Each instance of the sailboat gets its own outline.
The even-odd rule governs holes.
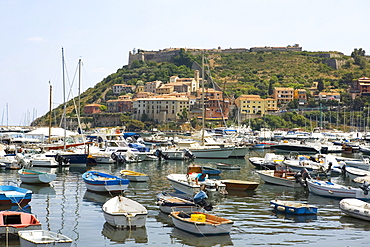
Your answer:
[[[203,52],[202,59],[202,121],[201,140],[201,144],[197,142],[191,143],[190,144],[188,148],[193,154],[196,158],[212,158],[216,159],[225,158],[229,158],[235,148],[235,146],[231,146],[209,145],[205,145],[205,139],[204,135],[205,127],[205,110],[204,97],[205,93],[204,88],[204,77],[205,79],[204,72],[204,54]]]

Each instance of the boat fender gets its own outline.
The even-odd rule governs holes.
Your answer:
[[[285,207],[283,206],[278,206],[275,208],[279,211],[285,211]]]
[[[292,208],[289,208],[288,211],[293,212],[296,210]]]

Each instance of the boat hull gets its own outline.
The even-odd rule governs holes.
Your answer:
[[[55,180],[56,178],[56,174],[45,173],[41,173],[32,171],[23,170],[19,170],[20,178],[22,182],[22,183],[41,184],[46,184],[51,182]]]
[[[189,149],[196,158],[200,158],[219,159],[227,159],[231,154],[234,148],[211,148],[197,149],[189,148]]]
[[[102,208],[103,209],[104,217],[107,223],[117,228],[128,228],[143,227],[145,226],[148,210],[147,212],[146,208],[137,202],[122,196],[117,196],[112,198],[105,203]]]
[[[313,214],[317,214],[318,209],[317,208],[317,207],[310,205],[301,203],[297,203],[293,202],[276,200],[273,200],[269,202],[274,208],[275,210],[289,214],[306,215]]]
[[[193,234],[200,235],[214,235],[229,234],[233,225],[233,221],[224,219],[226,223],[221,223],[217,222],[211,223],[207,222],[208,220],[207,218],[205,222],[203,222],[193,221],[189,219],[179,217],[178,214],[180,212],[174,212],[170,214],[172,219],[175,226],[176,227],[184,231],[189,232]],[[208,214],[203,214],[207,217]]]
[[[370,208],[370,204],[360,200],[356,199],[351,199],[345,198],[347,199],[342,199],[339,204],[339,206],[343,213],[352,217],[368,221],[370,221],[370,217],[369,212]]]
[[[315,194],[327,197],[346,198],[368,199],[370,199],[370,195],[365,195],[363,191],[361,189],[357,188],[353,188],[349,186],[344,186],[328,182],[313,180],[307,180],[307,184],[309,191]]]
[[[18,187],[3,185],[5,186],[0,186],[0,205],[19,204],[26,204],[30,202],[32,197],[32,191]]]
[[[222,180],[220,181],[226,185],[226,190],[235,190],[239,191],[254,190],[258,187],[259,183],[253,182],[244,181],[238,180]]]
[[[94,171],[90,171],[83,174],[82,177],[88,190],[98,192],[118,192],[126,190],[129,184],[129,180],[127,179],[123,179],[116,176],[111,175],[98,172]]]
[[[23,230],[18,232],[19,237],[20,241],[20,245],[23,247],[45,247],[49,246],[60,247],[68,247],[72,245],[73,240],[61,234],[59,234],[47,231],[41,230]]]
[[[273,170],[258,170],[260,171],[256,171],[264,182],[277,185],[290,187],[295,188],[300,188],[302,187],[299,182],[298,184],[293,176],[288,176],[285,178],[279,176],[275,176],[275,171]]]
[[[1,212],[0,213],[0,234],[12,234],[17,235],[19,231],[26,230],[41,230],[41,224],[34,215],[27,213],[21,212],[7,211],[3,211]]]

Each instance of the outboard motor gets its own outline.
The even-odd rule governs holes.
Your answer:
[[[65,164],[69,163],[70,160],[69,159],[64,157],[60,154],[59,153],[55,155],[55,161],[58,162],[59,166],[63,166],[63,164]]]
[[[359,189],[360,187],[363,191],[364,195],[368,195],[370,188],[369,189],[370,185],[369,183],[365,181],[362,185],[359,186]]]
[[[309,173],[308,172],[306,168],[303,168],[305,169],[301,169],[303,170],[294,174],[294,175],[296,183],[300,183],[301,186],[305,188],[307,187],[307,179],[310,178],[311,178]]]
[[[119,153],[113,152],[111,155],[111,157],[114,161],[116,164],[121,164],[126,162],[126,160],[124,156],[123,156]]]
[[[205,200],[208,198],[207,193],[202,190],[201,191],[197,193],[194,197],[194,203],[202,208],[203,208],[207,211],[211,211],[213,208],[214,207]]]
[[[186,156],[188,160],[193,160],[195,157],[190,150],[186,149],[182,150],[185,151],[185,158]]]
[[[168,156],[168,154],[165,154],[161,151],[163,150],[157,149],[155,152],[155,157],[156,155],[159,159],[160,160],[165,159],[166,161],[169,157]]]

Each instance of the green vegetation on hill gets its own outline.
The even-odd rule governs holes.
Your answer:
[[[251,52],[227,54],[217,53],[205,54],[206,68],[207,73],[209,68],[210,74],[207,79],[209,87],[213,86],[209,76],[229,96],[237,97],[243,94],[257,94],[264,98],[269,97],[272,93],[273,87],[288,87],[309,89],[315,81],[319,82],[320,90],[325,91],[335,89],[342,93],[343,104],[356,110],[369,104],[369,100],[362,98],[352,101],[346,90],[353,80],[365,76],[370,77],[370,67],[362,49],[355,49],[351,57],[336,53],[335,59],[342,65],[338,70],[327,65],[328,58],[321,57],[326,53],[302,52]],[[113,94],[111,89],[114,84],[142,85],[146,82],[159,80],[167,83],[173,74],[183,78],[195,76],[192,67],[194,62],[199,66],[202,62],[202,55],[192,55],[183,49],[178,56],[174,57],[172,62],[157,63],[150,61],[133,61],[130,65],[124,66],[115,73],[109,75],[99,83],[85,91],[81,96],[81,112],[83,117],[83,107],[88,104],[96,103],[105,105],[107,100],[118,98]],[[63,105],[53,110],[53,126],[59,124],[63,113]],[[67,117],[75,117],[77,113],[71,100],[67,107]],[[34,121],[33,125],[48,125],[48,114]],[[309,107],[319,106],[317,102],[310,100]],[[91,118],[82,118],[82,122],[92,122]],[[273,121],[284,123],[284,121],[274,119]],[[296,106],[296,102],[292,102],[291,107]],[[303,120],[298,119],[296,126]],[[292,127],[287,122],[286,126]],[[292,118],[286,120],[291,122]]]

